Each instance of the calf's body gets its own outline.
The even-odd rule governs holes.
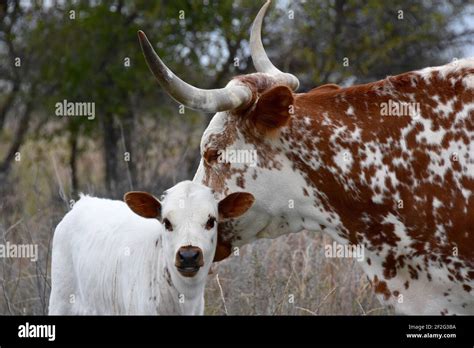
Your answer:
[[[177,277],[173,277],[164,260],[162,233],[166,232],[160,222],[155,219],[145,219],[132,212],[124,202],[90,197],[81,198],[56,228],[53,246],[52,278],[54,279],[50,303],[50,314],[202,314],[204,306],[203,294],[205,283],[201,283],[181,294],[177,287],[185,288]]]
[[[208,187],[188,181],[184,181],[167,190],[162,196],[162,202],[147,192],[130,192],[125,195],[125,202],[83,196],[56,228],[53,242],[52,263],[52,287],[49,309],[49,314],[97,314],[186,315],[203,314],[205,282],[216,251],[217,239],[217,222],[238,217],[249,209],[254,200],[252,195],[242,192],[236,192],[217,202],[212,191]]]

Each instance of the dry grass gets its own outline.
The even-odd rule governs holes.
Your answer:
[[[328,259],[324,257],[323,245],[331,241],[319,233],[302,232],[272,240],[261,240],[241,248],[239,254],[213,266],[214,273],[209,276],[206,294],[206,314],[213,315],[353,315],[367,315],[390,314],[388,310],[382,308],[356,261],[344,259]],[[33,141],[22,147],[22,160],[16,164],[8,184],[0,188],[0,243],[38,244],[39,259],[36,263],[25,259],[0,258],[0,314],[47,314],[50,285],[50,267],[51,241],[55,227],[69,208],[70,194],[70,174],[66,165],[65,139],[58,138],[55,142]],[[140,187],[136,188],[155,191],[164,189],[185,178],[192,178],[192,173],[184,171],[194,152],[189,150],[197,147],[203,130],[177,119],[180,124],[179,131],[169,135],[178,128],[172,121],[167,126],[152,124],[139,124],[137,134],[148,141],[137,140],[137,150],[134,158],[138,167]],[[84,144],[86,150],[81,156],[79,166],[79,178],[84,192],[104,196],[114,196],[106,193],[101,184],[102,161],[99,144],[91,143]],[[130,189],[124,184],[123,191]]]
[[[209,276],[206,294],[206,314],[215,315],[366,315],[390,314],[390,311],[382,307],[376,298],[365,276],[355,260],[343,259],[326,259],[322,247],[331,240],[318,233],[301,232],[293,235],[283,236],[273,240],[261,240],[241,248],[238,256],[234,256],[214,266],[213,273]]]

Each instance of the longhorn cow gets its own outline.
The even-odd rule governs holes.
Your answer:
[[[202,160],[193,180],[211,187],[220,198],[234,191],[246,190],[255,196],[256,202],[244,217],[220,225],[215,260],[227,258],[235,246],[240,246],[259,238],[271,238],[304,230],[328,233],[337,243],[362,246],[365,251],[362,266],[382,302],[394,306],[398,313],[413,314],[474,314],[474,59],[463,59],[446,65],[409,72],[371,83],[343,88],[336,85],[323,85],[304,93],[296,93],[299,83],[295,76],[280,71],[270,61],[261,43],[261,28],[264,15],[269,5],[269,0],[259,12],[252,27],[250,44],[253,63],[258,72],[233,78],[225,88],[213,90],[198,89],[184,82],[168,69],[157,55],[143,32],[139,32],[139,38],[147,63],[160,84],[174,99],[190,108],[216,113],[202,136],[201,147]],[[220,160],[222,152],[243,151],[257,152],[255,164]]]

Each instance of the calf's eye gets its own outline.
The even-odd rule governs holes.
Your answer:
[[[171,231],[173,231],[173,227],[170,221],[166,218],[163,221],[164,227],[165,225],[166,230]]]
[[[207,222],[206,225],[206,229],[209,230],[213,228],[215,224],[216,219],[214,218],[216,217],[210,217]]]

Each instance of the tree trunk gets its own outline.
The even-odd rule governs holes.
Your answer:
[[[0,131],[3,129],[6,117],[6,116],[8,112],[12,106],[14,101],[15,101],[16,95],[19,90],[19,82],[15,81],[13,85],[12,91],[10,93],[3,104],[0,108]]]
[[[127,180],[129,185],[129,189],[132,190],[136,185],[137,171],[136,173],[135,156],[133,142],[133,138],[135,127],[133,109],[132,111],[131,107],[125,115],[122,128],[122,135],[124,150],[130,154],[130,160],[124,163],[128,167],[127,176]]]
[[[114,116],[110,114],[106,114],[105,117],[101,118],[102,127],[103,135],[103,152],[105,163],[105,185],[109,193],[114,193],[117,186],[118,176],[118,172],[117,163],[118,165],[117,156],[118,134],[114,121]]]
[[[14,139],[7,152],[6,156],[0,164],[0,175],[3,179],[7,177],[11,168],[11,165],[14,159],[16,154],[19,150],[22,144],[29,127],[29,123],[33,104],[32,100],[30,100],[25,107],[25,109],[19,121],[18,127],[15,133]]]
[[[70,136],[70,153],[69,164],[71,172],[71,176],[72,194],[75,197],[78,191],[78,187],[77,164],[77,160],[78,140],[78,136],[77,132],[73,131],[71,131]]]

